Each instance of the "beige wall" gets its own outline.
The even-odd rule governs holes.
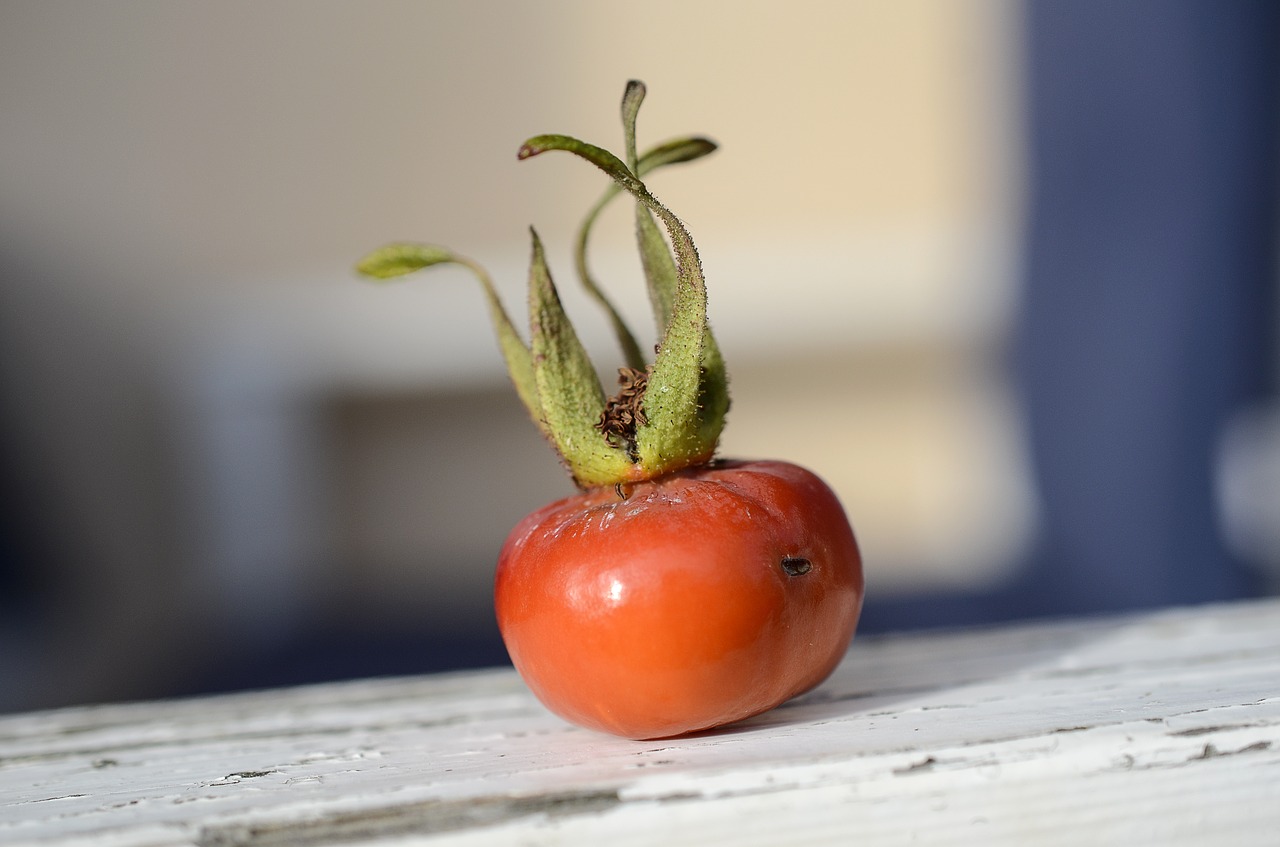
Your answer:
[[[194,269],[224,275],[348,264],[352,253],[391,235],[425,234],[478,250],[491,242],[522,241],[524,226],[534,221],[554,236],[568,232],[577,210],[601,185],[601,176],[572,163],[518,165],[512,154],[519,139],[540,131],[565,130],[610,144],[618,142],[616,102],[625,78],[640,77],[651,87],[640,130],[650,141],[687,131],[707,132],[724,144],[716,160],[667,183],[666,195],[710,245],[776,233],[985,228],[1010,213],[1011,6],[1010,0],[873,2],[652,2],[625,19],[618,4],[564,1],[537,4],[420,2],[18,2],[5,3],[0,38],[2,200],[10,246],[67,253],[86,264],[110,262],[138,272],[129,284],[155,289],[194,284]]]

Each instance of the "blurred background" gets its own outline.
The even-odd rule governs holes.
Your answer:
[[[515,315],[522,304],[530,223],[539,227],[568,306],[603,372],[619,361],[604,325],[572,280],[571,234],[606,178],[568,155],[516,162],[518,143],[534,133],[564,132],[619,149],[618,100],[629,77],[648,83],[640,147],[680,134],[705,133],[723,145],[711,159],[654,175],[652,189],[689,224],[705,261],[712,319],[733,375],[734,403],[722,453],[788,459],[814,467],[836,487],[860,535],[869,581],[863,632],[1202,602],[1275,593],[1280,582],[1280,415],[1275,404],[1277,7],[1267,2],[1059,2],[888,0],[644,4],[447,2],[5,0],[0,6],[0,711],[506,663],[491,612],[492,563],[513,522],[571,486],[510,392],[474,280],[452,269],[384,288],[357,281],[350,267],[363,252],[395,238],[443,242],[487,265]],[[637,329],[650,325],[624,203],[601,221],[593,264]]]

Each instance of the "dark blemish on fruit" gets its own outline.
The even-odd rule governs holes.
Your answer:
[[[799,557],[785,556],[781,561],[781,568],[790,576],[800,576],[806,574],[811,570],[812,564],[807,558]]]

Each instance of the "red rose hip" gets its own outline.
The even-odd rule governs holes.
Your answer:
[[[822,682],[841,660],[852,636],[864,593],[861,562],[852,531],[833,492],[811,472],[789,463],[725,462],[635,485],[622,500],[614,490],[597,490],[561,500],[531,514],[514,529],[501,553],[496,578],[496,613],[516,669],[547,708],[574,723],[631,738],[667,737],[716,726],[761,713]]]
[[[579,228],[576,255],[579,280],[609,316],[624,357],[617,393],[607,398],[595,368],[561,305],[539,238],[533,232],[529,293],[529,342],[525,342],[507,314],[487,273],[473,261],[436,245],[394,243],[369,254],[358,266],[364,275],[383,280],[442,263],[466,266],[482,285],[507,370],[531,418],[561,457],[580,493],[539,509],[516,525],[502,549],[495,576],[495,609],[502,636],[517,670],[546,707],[578,725],[640,740],[700,731],[758,714],[821,683],[837,665],[849,645],[861,608],[864,587],[860,554],[847,518],[834,494],[814,473],[781,461],[718,461],[714,457],[730,401],[724,360],[708,324],[706,288],[698,253],[684,224],[652,195],[641,178],[656,168],[700,158],[716,149],[705,137],[676,138],[637,155],[634,124],[646,89],[633,80],[622,99],[625,159],[566,135],[537,135],[520,146],[520,160],[551,151],[570,152],[603,170],[614,181]],[[604,205],[625,192],[634,199],[636,231],[659,339],[651,361],[593,277],[586,262],[587,236]]]

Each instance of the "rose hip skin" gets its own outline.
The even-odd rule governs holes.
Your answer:
[[[821,683],[841,660],[853,635],[865,590],[860,556],[852,530],[835,495],[816,475],[796,465],[771,461],[726,461],[633,485],[622,499],[614,489],[595,489],[555,502],[529,515],[514,528],[501,553],[494,582],[497,619],[513,663],[530,688],[549,709],[576,724],[635,739],[669,737],[718,726],[763,712]]]

